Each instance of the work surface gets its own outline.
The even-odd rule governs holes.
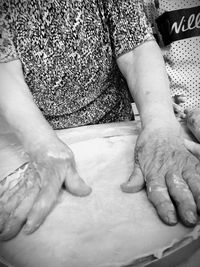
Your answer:
[[[74,153],[79,172],[86,182],[92,187],[93,191],[90,196],[83,198],[74,197],[63,190],[58,203],[43,225],[34,234],[27,236],[21,233],[14,239],[8,242],[0,243],[0,255],[14,266],[42,267],[46,266],[51,267],[113,267],[129,265],[133,266],[149,262],[156,258],[160,258],[174,250],[191,242],[200,235],[200,227],[196,225],[195,229],[186,228],[180,224],[170,227],[161,222],[152,206],[147,199],[145,191],[134,194],[121,193],[120,184],[127,180],[133,169],[133,156],[135,142],[140,129],[140,122],[126,122],[103,125],[90,126],[64,130],[58,132],[59,137],[70,146]],[[5,124],[2,123],[0,137],[0,179],[9,174],[26,161],[20,145],[15,137],[10,133]],[[20,170],[11,175],[19,175]]]

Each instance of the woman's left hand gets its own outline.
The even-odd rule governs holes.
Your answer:
[[[163,124],[161,127],[158,123],[154,126],[149,125],[143,129],[137,140],[135,151],[135,165],[134,170],[128,181],[121,186],[123,191],[131,193],[140,190],[145,180],[148,197],[156,209],[159,216],[166,224],[171,225],[177,224],[178,215],[185,226],[194,226],[197,221],[197,209],[200,213],[200,164],[197,158],[191,153],[185,147],[181,132],[181,128],[180,124],[176,122]]]

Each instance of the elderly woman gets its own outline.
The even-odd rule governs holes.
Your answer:
[[[128,90],[134,98],[140,113],[142,124],[142,130],[136,145],[134,170],[130,180],[121,187],[126,192],[134,191],[134,179],[143,176],[146,181],[148,197],[156,208],[159,215],[164,222],[170,225],[177,224],[177,211],[184,224],[190,226],[195,224],[197,220],[197,208],[200,209],[200,188],[198,178],[196,167],[198,163],[197,159],[184,148],[180,127],[174,115],[169,90],[168,80],[161,54],[144,15],[141,1],[121,0],[101,0],[79,1],[63,0],[59,1],[45,0],[34,0],[30,1],[18,0],[2,0],[1,4],[0,93],[0,111],[20,140],[25,150],[31,158],[36,171],[39,175],[31,189],[22,184],[14,197],[16,206],[11,203],[8,210],[3,209],[0,215],[0,222],[1,239],[8,239],[13,237],[20,231],[23,226],[26,233],[30,233],[36,230],[42,223],[50,211],[58,196],[60,189],[64,183],[70,193],[80,196],[86,196],[92,191],[84,182],[77,172],[73,155],[69,147],[60,141],[53,130],[90,124],[129,120],[133,118]],[[24,191],[29,197],[24,201],[23,197]],[[195,181],[196,188],[189,186]],[[184,188],[185,194],[181,194]]]

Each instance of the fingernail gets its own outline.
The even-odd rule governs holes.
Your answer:
[[[124,183],[120,185],[122,191],[126,193],[136,193],[140,191],[144,188],[144,185],[142,184],[135,184],[135,185],[128,183]]]
[[[174,211],[169,211],[167,214],[167,220],[170,225],[175,225],[177,222],[177,217]]]
[[[85,185],[84,189],[83,187],[81,191],[77,191],[76,195],[80,197],[84,197],[89,195],[90,193],[91,195],[92,189],[92,188],[86,185]]]
[[[84,189],[86,190],[82,192],[82,196],[84,197],[85,196],[89,196],[87,195],[91,194],[92,190],[92,188],[88,186]]]
[[[6,231],[0,234],[0,241],[5,241],[9,240],[12,236],[12,233],[9,232],[9,230],[6,230]]]
[[[23,229],[23,231],[25,234],[29,234],[30,228],[25,226]]]
[[[120,185],[122,191],[126,193],[131,193],[132,192],[128,182],[126,182]]]
[[[34,232],[40,227],[41,223],[36,223],[38,224],[34,223],[33,225],[33,222],[29,221],[28,221],[25,226],[24,225],[23,232],[26,234],[32,234]]]
[[[195,212],[189,211],[187,211],[185,215],[186,215],[186,220],[188,223],[193,225],[196,224],[197,220],[197,218],[194,213]]]
[[[26,235],[27,234],[31,233],[31,226],[30,222],[28,222],[24,225],[23,230],[23,231]]]

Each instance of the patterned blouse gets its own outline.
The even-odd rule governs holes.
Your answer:
[[[143,11],[143,6],[139,0],[20,0],[0,0],[0,62],[6,62],[18,59],[22,62],[24,76],[35,102],[54,129],[59,129],[83,125],[126,120],[130,120],[132,116],[130,101],[126,83],[119,70],[116,63],[116,58],[133,49],[145,41],[153,38],[151,31]]]

